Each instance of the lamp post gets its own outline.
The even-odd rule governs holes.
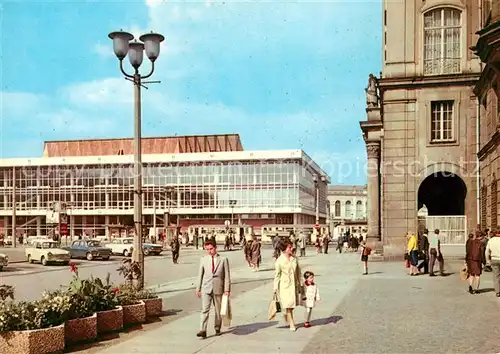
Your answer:
[[[151,33],[140,36],[140,42],[134,39],[133,35],[127,32],[119,31],[108,34],[109,38],[113,40],[113,46],[114,52],[119,60],[120,70],[127,80],[133,82],[134,86],[134,220],[135,234],[132,261],[138,263],[141,271],[137,281],[137,288],[143,288],[144,284],[144,257],[142,247],[142,162],[141,139],[141,87],[146,87],[142,84],[154,82],[142,82],[153,74],[155,68],[154,64],[160,53],[160,43],[165,39],[161,34]],[[148,75],[142,76],[139,72],[139,68],[142,64],[144,51],[151,62],[151,69]],[[124,70],[123,60],[128,55],[130,63],[134,69],[134,75],[129,74]]]
[[[234,212],[234,208],[237,203],[237,200],[229,200],[229,204],[231,208],[231,225],[233,225]]]

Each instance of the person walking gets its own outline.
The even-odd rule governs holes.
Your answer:
[[[288,238],[282,242],[282,253],[275,263],[274,294],[277,294],[282,308],[285,311],[284,314],[285,321],[289,324],[290,331],[296,331],[293,312],[294,308],[300,304],[300,299],[302,299],[304,294],[304,289],[301,283],[301,272],[298,259],[292,255],[293,249],[293,245]]]
[[[416,235],[411,233],[412,232],[408,232],[407,235],[407,253],[410,260],[410,276],[414,276],[418,275],[418,271],[417,267],[418,263],[418,246],[417,239]]]
[[[307,241],[306,236],[302,231],[299,236],[298,245],[298,246],[300,249],[300,257],[305,257],[306,255],[306,251]]]
[[[178,235],[175,235],[172,240],[170,244],[172,255],[172,260],[174,264],[178,264],[178,260],[180,251],[180,244]]]
[[[497,297],[500,297],[500,230],[496,230],[491,237],[487,243],[485,253],[485,257],[487,261],[487,265],[491,266],[492,270],[493,278],[493,283],[495,291]]]
[[[250,257],[250,261],[254,272],[258,272],[261,261],[261,244],[255,235],[252,235],[252,240],[250,244],[250,251],[249,249]]]
[[[440,233],[439,229],[435,229],[434,233],[429,236],[429,276],[433,277],[436,276],[434,272],[434,266],[436,259],[439,263],[439,267],[441,276],[445,275],[444,274],[444,259],[440,247],[439,233]]]
[[[323,252],[324,254],[328,254],[329,243],[330,241],[330,237],[329,233],[325,233],[323,239]]]
[[[211,304],[214,303],[215,317],[215,333],[217,336],[221,334],[222,319],[221,314],[221,303],[223,294],[230,297],[231,286],[230,268],[228,258],[218,255],[216,243],[211,240],[207,240],[204,245],[207,255],[201,258],[197,282],[196,292],[196,296],[202,300],[202,306],[200,324],[200,330],[196,335],[204,340],[207,336],[207,327]]]
[[[306,309],[306,316],[304,324],[305,329],[311,327],[310,319],[311,321],[312,310],[315,306],[320,300],[319,290],[315,282],[315,277],[314,273],[310,271],[306,271],[304,274],[305,283],[304,281],[304,297],[303,302]]]
[[[483,252],[481,239],[479,233],[476,234],[470,233],[468,239],[466,243],[466,249],[465,264],[467,268],[467,271],[469,283],[469,290],[468,290],[470,294],[477,294],[479,289],[480,281],[480,277],[482,273],[483,258],[485,257],[485,253]]]
[[[272,240],[273,250],[274,250],[273,254],[273,258],[278,259],[278,258],[280,254],[280,238],[277,233],[273,238]]]
[[[425,229],[419,240],[418,246],[419,250],[419,254],[422,260],[420,264],[419,264],[417,268],[419,272],[423,267],[424,271],[424,274],[428,274],[429,270],[429,250],[428,231],[429,230]]]

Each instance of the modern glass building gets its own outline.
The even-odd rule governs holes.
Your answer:
[[[198,148],[199,151],[181,151],[178,143],[174,151],[157,151],[158,147],[143,151],[143,224],[151,227],[156,214],[158,227],[176,225],[184,229],[191,225],[223,225],[227,219],[240,224],[253,226],[256,232],[264,224],[315,224],[316,207],[319,208],[320,223],[325,224],[327,213],[327,192],[328,176],[307,154],[300,150],[260,151],[243,151],[236,134],[239,148]],[[59,142],[45,142],[44,157],[36,158],[17,158],[0,160],[0,234],[11,235],[12,215],[16,215],[17,234],[46,235],[53,226],[46,224],[46,214],[55,201],[67,204],[70,221],[70,235],[108,236],[111,227],[133,227],[133,156],[128,153],[129,143],[125,149],[117,148],[121,143],[115,142],[113,150],[101,148],[109,141],[97,140],[88,144],[92,149],[83,152],[70,146],[54,148]],[[194,137],[154,138],[158,139],[190,139]],[[83,146],[84,141],[79,141],[81,151]],[[211,138],[205,135],[197,140]],[[217,140],[221,136],[210,136]],[[320,198],[316,204],[317,193]]]

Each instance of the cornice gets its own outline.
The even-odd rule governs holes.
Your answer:
[[[380,90],[407,88],[413,88],[432,87],[443,86],[466,85],[474,85],[480,77],[480,73],[469,73],[465,74],[436,75],[430,76],[420,76],[397,78],[383,78],[378,81]]]
[[[493,152],[500,143],[500,132],[497,130],[490,139],[480,150],[477,155],[480,161],[484,160],[491,152]]]
[[[500,46],[500,21],[496,21],[488,25],[475,33],[480,36],[475,46],[469,48],[477,55],[478,55],[483,62],[489,62],[491,58],[491,54],[495,52],[495,49]]]

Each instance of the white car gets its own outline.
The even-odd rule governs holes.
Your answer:
[[[106,248],[110,248],[112,250],[112,254],[118,254],[127,257],[132,254],[133,248],[133,243],[134,239],[132,238],[117,238],[115,239],[114,239],[109,243],[105,245]]]
[[[31,246],[25,249],[25,254],[29,263],[38,262],[45,266],[51,263],[61,263],[67,265],[70,261],[70,252],[59,248],[58,242],[50,241],[35,241]]]

